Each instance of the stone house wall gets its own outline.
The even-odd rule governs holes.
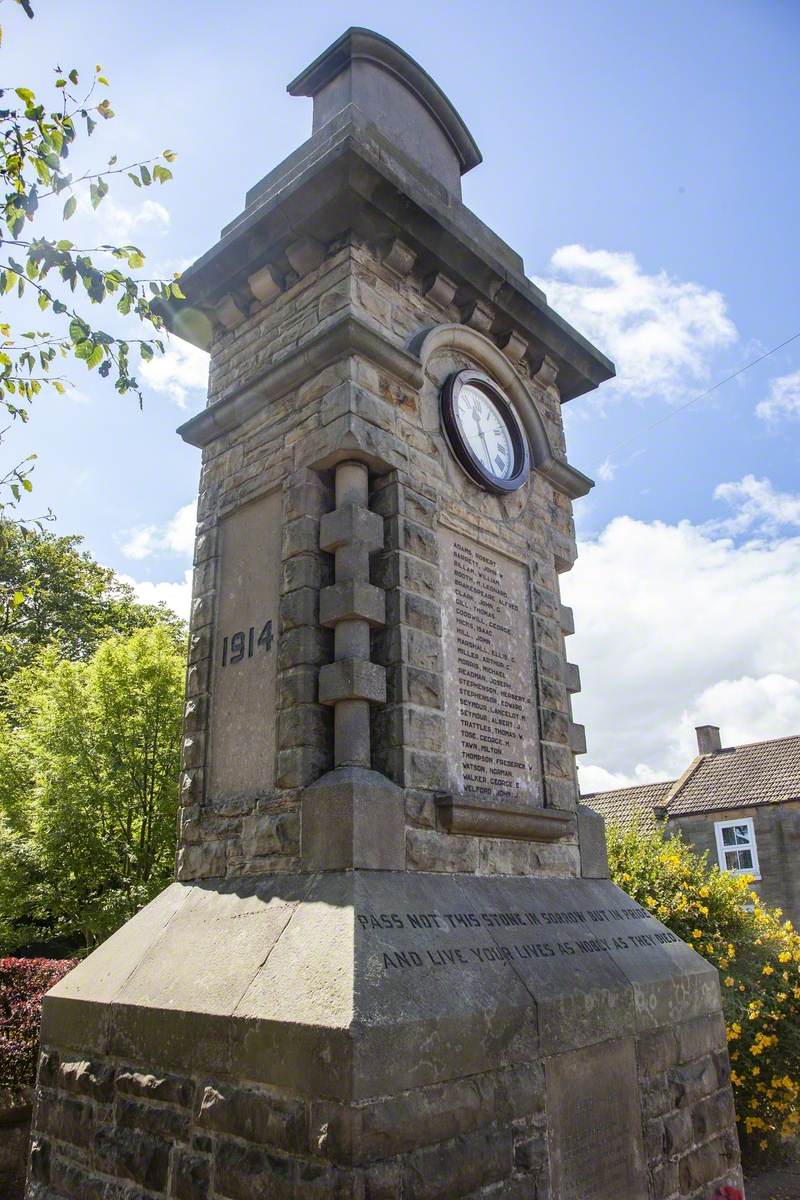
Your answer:
[[[763,805],[672,817],[668,818],[667,829],[675,829],[701,853],[708,852],[708,862],[715,865],[718,861],[715,828],[715,822],[744,818],[752,818],[755,836],[761,879],[752,886],[766,905],[781,907],[785,916],[800,928],[800,802],[791,801],[786,803]]]

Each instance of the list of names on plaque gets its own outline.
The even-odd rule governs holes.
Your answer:
[[[468,794],[533,798],[539,794],[539,766],[536,716],[533,689],[533,665],[526,568],[522,564],[462,536],[442,529],[446,587],[444,620],[448,746],[454,790]]]

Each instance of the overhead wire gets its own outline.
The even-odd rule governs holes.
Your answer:
[[[796,333],[713,384],[700,393],[639,430],[610,449],[606,454],[606,460],[628,446],[637,441],[655,428],[670,420],[694,404],[703,399],[724,385],[800,338],[800,330]]]

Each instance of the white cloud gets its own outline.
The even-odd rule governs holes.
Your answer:
[[[602,767],[591,765],[584,766],[579,762],[580,791],[584,794],[611,790],[667,780],[670,776],[663,771],[655,770],[644,764],[637,764],[632,773],[628,774],[621,772],[611,772]]]
[[[737,482],[726,482],[717,486],[714,492],[714,498],[728,503],[735,510],[732,516],[720,522],[713,523],[708,527],[727,533],[736,534],[751,530],[758,530],[765,534],[775,534],[783,527],[800,525],[800,495],[776,491],[768,478],[758,479],[750,473]]]
[[[613,480],[616,474],[616,465],[608,456],[597,466],[597,474],[599,479],[604,482],[609,482]]]
[[[192,582],[192,571],[189,567],[184,574],[183,580],[179,582],[164,581],[162,582],[138,581],[128,575],[120,575],[121,579],[132,587],[138,597],[143,603],[152,604],[164,603],[183,619],[189,620]]]
[[[101,203],[96,210],[92,210],[88,195],[82,194],[79,201],[79,210],[87,214],[92,214],[95,228],[99,229],[101,238],[116,243],[127,243],[139,230],[146,228],[148,233],[165,233],[170,223],[170,212],[160,203],[149,198],[131,206],[126,206],[119,203],[111,196],[107,196]]]
[[[782,417],[800,419],[800,370],[788,375],[777,377],[771,381],[767,397],[758,403],[755,410],[757,417],[767,421],[774,421]]]
[[[694,754],[696,745],[694,730],[698,724],[716,724],[721,728],[724,744],[731,745],[800,733],[800,680],[778,673],[772,673],[759,678],[745,676],[735,680],[724,679],[708,688],[697,698],[691,710],[683,714],[681,721],[680,743],[687,748],[690,756]]]
[[[192,265],[200,255],[199,253],[193,256],[170,257],[160,258],[152,260],[148,258],[148,270],[155,277],[163,279],[171,278],[182,273]]]
[[[190,557],[193,553],[196,519],[196,502],[192,501],[179,509],[165,526],[147,525],[124,531],[121,535],[121,547],[123,554],[132,559],[141,560],[159,553],[172,553]]]
[[[677,776],[694,753],[694,723],[719,724],[726,744],[800,731],[800,536],[751,539],[740,545],[707,526],[640,521],[623,516],[612,521],[599,536],[582,544],[575,570],[563,580],[564,600],[575,608],[576,634],[568,644],[570,657],[580,665],[583,691],[575,697],[575,717],[586,724],[589,750],[581,776],[583,787],[598,786],[597,767],[625,783]]]
[[[65,393],[66,397],[73,403],[80,406],[92,404],[92,398],[75,386],[70,381],[66,381],[67,385]]]
[[[671,401],[685,396],[689,390],[707,377],[711,356],[737,340],[737,331],[727,313],[725,300],[721,293],[697,283],[677,280],[664,272],[645,274],[632,253],[588,249],[575,243],[558,248],[550,260],[553,277],[535,279],[548,295],[548,301],[617,364],[618,379],[604,386],[597,403],[603,403],[603,398],[620,391],[642,398],[660,397]]]
[[[208,354],[187,343],[171,347],[163,354],[141,364],[140,373],[146,384],[156,391],[170,396],[181,409],[187,407],[188,392],[205,393],[207,389],[209,358]]]

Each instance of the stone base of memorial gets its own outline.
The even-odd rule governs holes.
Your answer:
[[[209,885],[173,885],[59,984],[45,1002],[39,1093],[46,1132],[59,1147],[49,1175],[56,1195],[85,1196],[89,1169],[143,1184],[150,1195],[257,1197],[556,1197],[560,1200],[643,1200],[648,1196],[693,1196],[698,1186],[741,1181],[736,1169],[726,1041],[714,969],[607,880],[541,880],[385,872],[334,872],[312,877],[278,877]]]

